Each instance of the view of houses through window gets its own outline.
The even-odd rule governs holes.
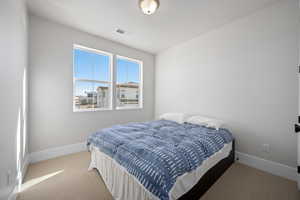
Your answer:
[[[140,63],[137,61],[117,56],[117,64],[116,71],[117,69],[116,94],[116,105],[118,108],[122,108],[126,107],[129,108],[140,107],[140,100],[139,102],[140,96]]]
[[[141,107],[141,62],[132,59],[119,56],[116,56],[116,66],[112,66],[112,54],[80,46],[74,45],[74,88],[73,99],[74,111],[91,111],[107,109],[113,109],[113,99],[116,109],[131,108],[137,108]],[[112,72],[116,69],[116,80],[113,79]],[[115,90],[115,99],[111,98],[113,97],[113,90]],[[115,84],[113,84],[114,80]]]

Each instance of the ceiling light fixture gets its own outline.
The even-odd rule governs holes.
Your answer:
[[[144,14],[149,15],[153,14],[159,7],[160,3],[159,4],[159,0],[139,0],[139,5]]]

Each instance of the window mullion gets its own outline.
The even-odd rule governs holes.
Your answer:
[[[115,108],[116,110],[116,71],[117,73],[116,65],[117,67],[116,62],[116,56],[114,55],[112,56],[111,71],[111,102],[113,111]]]
[[[139,80],[140,78],[139,82],[140,80],[139,85],[139,95],[138,93],[139,97],[139,107],[142,108],[143,108],[143,86],[144,88],[143,81],[143,76],[144,78],[143,71],[143,63],[141,62],[138,64],[140,65],[139,70],[139,77],[140,75]]]

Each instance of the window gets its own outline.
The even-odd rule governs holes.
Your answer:
[[[141,77],[142,64],[140,61],[120,56],[117,56],[116,61],[116,107],[117,109],[136,108],[141,108],[142,106],[141,91],[142,93],[141,82]]]
[[[73,52],[74,60],[73,73],[74,81],[73,104],[73,111],[91,111],[108,109],[112,109],[112,69],[111,65],[112,61],[112,56],[111,54],[77,45],[74,45]]]
[[[142,108],[142,62],[137,60],[120,56],[115,56],[115,67],[113,64],[113,55],[109,53],[85,47],[78,45],[74,45],[73,50],[73,88],[73,111],[87,111],[110,110],[114,108],[119,109],[129,109]]]

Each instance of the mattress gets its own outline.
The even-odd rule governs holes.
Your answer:
[[[101,151],[96,147],[92,145],[90,146],[91,156],[91,162],[88,170],[96,169],[98,170],[109,191],[110,191],[115,200],[158,200],[159,198],[154,195],[145,188],[133,175],[129,174],[125,168],[120,165],[113,159]],[[184,174],[177,178],[175,183],[169,193],[169,199],[173,200],[177,199],[184,194],[190,190],[201,178],[206,172],[224,158],[228,157],[232,149],[232,142],[224,145],[224,147],[217,152],[212,155],[208,158],[198,167],[194,170],[190,172]]]

